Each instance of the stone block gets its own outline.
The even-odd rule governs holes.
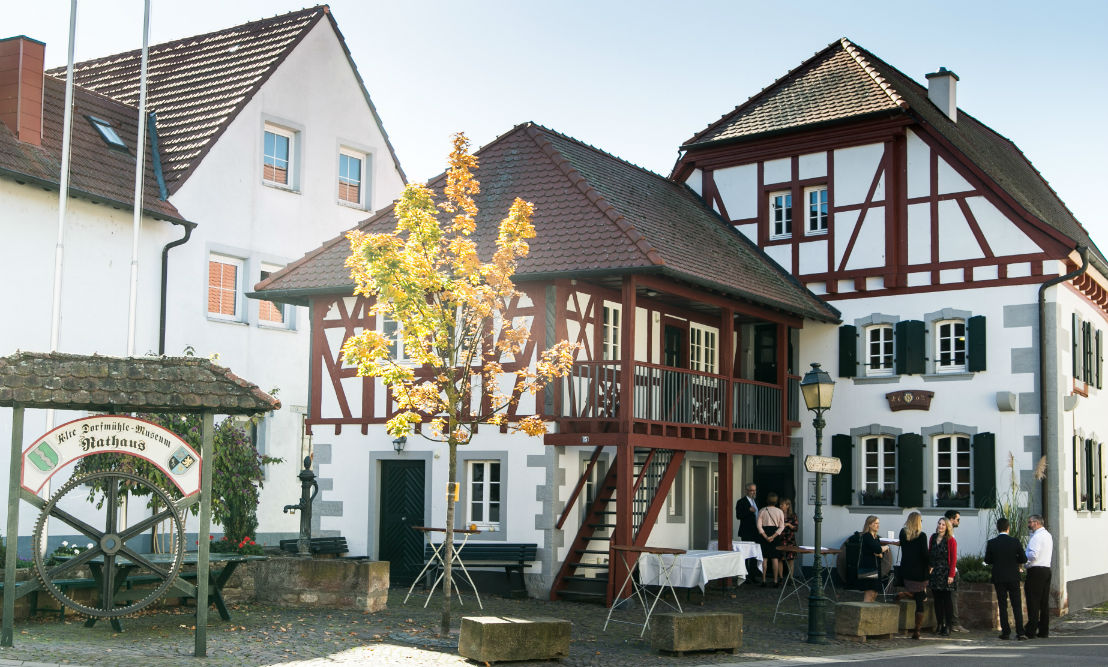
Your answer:
[[[916,605],[915,601],[911,599],[898,601],[899,613],[899,630],[910,632],[915,629],[915,619]],[[929,597],[923,604],[923,610],[924,616],[921,628],[935,628],[935,620],[933,600]]]
[[[864,642],[868,638],[890,638],[898,632],[899,605],[876,602],[845,602],[836,605],[835,631],[838,637]]]
[[[734,655],[742,645],[743,633],[743,615],[739,613],[715,612],[696,613],[674,614],[670,613],[656,614],[651,617],[651,645],[653,649],[674,652],[679,655],[687,651],[714,650],[730,650]]]
[[[528,618],[500,617],[462,617],[458,652],[463,657],[486,663],[506,661],[558,659],[568,657],[569,650],[571,623],[567,620],[545,617]]]
[[[389,563],[381,561],[358,561],[342,559],[273,558],[254,564],[254,594],[259,601],[327,608],[352,608],[364,611],[379,611],[386,608],[389,582]]]

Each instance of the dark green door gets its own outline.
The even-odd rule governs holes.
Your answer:
[[[423,566],[424,534],[414,530],[410,527],[424,525],[425,496],[425,463],[421,461],[383,461],[380,506],[380,524],[379,559],[390,563],[390,579],[392,583],[406,586],[410,585]]]

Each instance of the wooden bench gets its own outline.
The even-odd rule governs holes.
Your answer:
[[[53,582],[64,594],[72,590],[95,589],[97,584],[93,578],[75,578],[55,580]],[[56,608],[39,606],[39,592],[51,595],[44,589],[40,588],[28,593],[29,615],[34,617],[39,611],[48,612],[59,612],[59,618],[64,618],[65,606],[60,604]],[[0,581],[0,594],[3,590],[5,582]]]
[[[310,538],[309,543],[309,550],[311,554],[329,555],[340,555],[348,553],[347,541],[345,537],[339,536],[337,537],[322,537]],[[295,554],[299,552],[298,543],[298,539],[286,539],[278,541],[281,550]]]
[[[510,587],[512,583],[511,572],[519,573],[519,588],[510,588],[511,595],[526,597],[526,588],[523,575],[524,569],[530,567],[532,562],[537,559],[537,544],[486,542],[469,541],[460,552],[460,559],[468,569],[479,568],[503,568]],[[433,560],[434,549],[442,549],[442,544],[426,544],[425,549],[425,563]],[[442,568],[437,564],[428,569],[426,582],[428,585],[436,579]],[[455,550],[461,545],[455,543]],[[440,557],[445,557],[445,553],[441,553]]]
[[[569,656],[571,624],[568,620],[542,617],[528,618],[490,617],[462,617],[458,645],[458,655],[480,662],[488,663],[504,661],[545,660],[565,658]]]

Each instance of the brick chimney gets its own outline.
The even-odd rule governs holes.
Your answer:
[[[941,66],[937,72],[926,74],[928,81],[928,97],[952,122],[957,122],[956,88],[959,77],[953,72]]]
[[[41,146],[43,124],[43,88],[45,43],[23,36],[0,39],[0,121],[10,129],[20,141]]]

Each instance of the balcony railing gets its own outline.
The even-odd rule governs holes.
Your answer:
[[[726,428],[725,420],[728,401],[728,383],[731,384],[730,429],[782,433],[781,388],[771,384],[727,378],[723,376],[636,362],[634,369],[633,417],[634,421]],[[621,371],[619,361],[577,362],[569,376],[561,381],[561,417],[576,420],[614,421],[621,417]],[[789,378],[788,419],[796,421],[798,408],[798,387],[796,378]]]

